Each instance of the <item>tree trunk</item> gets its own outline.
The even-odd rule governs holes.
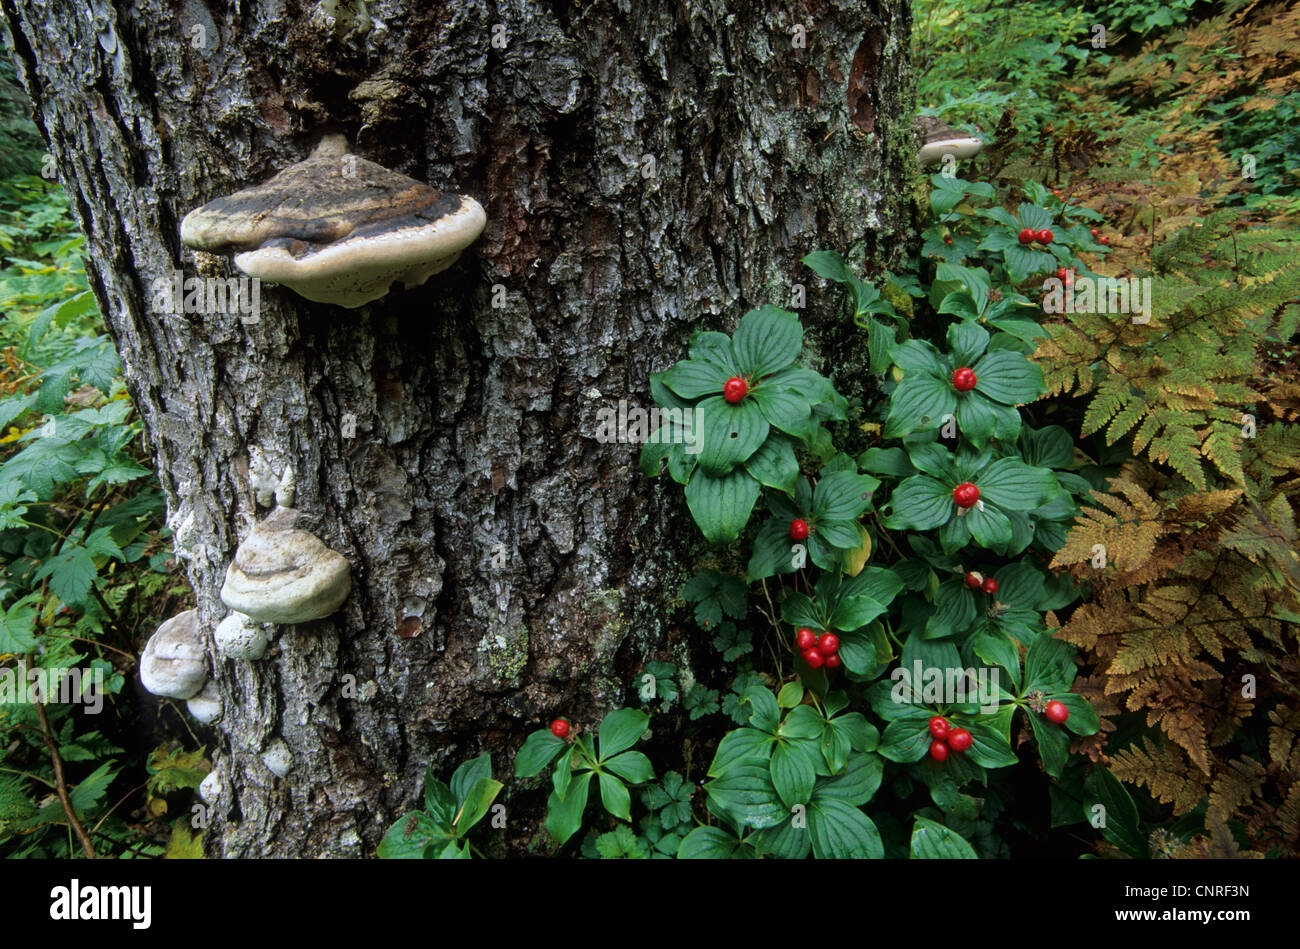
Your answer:
[[[395,0],[116,0],[0,0],[0,20],[87,240],[91,282],[123,362],[175,525],[193,513],[200,541],[187,568],[207,631],[228,612],[217,597],[229,560],[259,511],[249,487],[249,450],[294,469],[305,525],[352,562],[353,594],[332,619],[281,630],[276,649],[261,662],[216,661],[215,675],[225,706],[215,758],[225,784],[205,845],[212,856],[370,856],[388,825],[416,802],[427,762],[449,767],[487,748],[501,777],[524,735],[560,713],[585,726],[629,699],[630,674],[663,644],[697,536],[676,485],[641,478],[635,446],[597,442],[597,411],[620,401],[649,406],[647,376],[681,358],[695,328],[733,329],[743,311],[766,302],[797,306],[797,284],[810,286],[804,318],[826,371],[855,374],[863,344],[832,290],[818,291],[799,258],[815,248],[850,250],[874,267],[893,258],[909,213],[905,182],[915,144],[903,123],[909,12],[904,0],[804,2],[789,9],[723,0],[406,3]],[[260,322],[244,323],[238,314],[150,313],[152,281],[198,270],[177,236],[180,218],[194,206],[250,185],[303,158],[325,131],[343,131],[360,155],[443,189],[473,195],[487,208],[488,228],[454,268],[357,311],[309,303],[283,288],[263,287]],[[292,750],[293,770],[277,779],[260,758],[276,737]],[[534,828],[511,824],[506,834],[517,852]]]

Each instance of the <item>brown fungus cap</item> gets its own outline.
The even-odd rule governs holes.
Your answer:
[[[385,295],[396,280],[411,288],[454,263],[462,251],[481,234],[486,220],[484,210],[472,197],[441,193],[427,185],[346,152],[346,144],[339,136],[328,136],[308,159],[286,168],[264,183],[213,201],[187,214],[181,225],[181,240],[187,247],[212,253],[235,253],[235,265],[250,276],[283,284],[309,300],[355,308]]]
[[[982,140],[967,133],[953,128],[932,117],[924,116],[917,116],[914,125],[915,130],[921,143],[918,159],[922,167],[941,160],[944,155],[951,154],[956,159],[965,159],[973,156],[981,150],[984,144]]]

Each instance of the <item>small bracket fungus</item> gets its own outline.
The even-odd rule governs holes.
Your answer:
[[[278,481],[273,469],[264,452],[257,448],[251,448],[249,454],[249,480],[256,504],[260,507],[270,507],[274,504]]]
[[[187,701],[187,708],[191,716],[198,722],[202,724],[209,724],[218,720],[221,716],[223,708],[222,701],[213,681],[208,680],[199,693]]]
[[[346,558],[325,546],[313,533],[294,528],[299,512],[293,508],[279,507],[256,526],[239,546],[229,568],[220,596],[227,606],[259,622],[293,624],[324,618],[334,613],[351,592],[350,566]]]
[[[283,778],[288,774],[292,767],[293,757],[286,743],[281,738],[275,738],[269,745],[261,757],[263,762],[270,771],[277,776]]]
[[[200,783],[198,787],[199,796],[208,805],[214,805],[219,799],[223,790],[223,784],[218,770],[215,766]]]
[[[267,182],[219,199],[190,212],[181,223],[181,242],[198,251],[235,254],[235,266],[252,277],[284,284],[309,300],[353,308],[383,297],[397,280],[412,288],[453,264],[463,250],[481,234],[486,220],[484,209],[472,197],[441,193],[427,185],[349,153],[342,136],[326,136],[310,157],[279,172]]]
[[[939,161],[946,155],[952,155],[956,160],[972,157],[983,148],[983,141],[967,133],[954,129],[931,117],[918,115],[914,125],[921,142],[918,162],[923,166]]]
[[[274,494],[274,499],[277,505],[283,507],[292,507],[296,493],[296,479],[292,466],[286,466],[280,478]]]
[[[188,699],[198,694],[207,679],[204,644],[200,633],[196,610],[189,610],[176,615],[159,626],[146,645],[140,661],[140,680],[146,690],[155,695],[180,699]]]
[[[214,640],[218,651],[227,658],[243,660],[259,660],[265,653],[269,640],[268,634],[262,624],[254,622],[249,616],[240,612],[233,612],[219,623],[214,633]]]

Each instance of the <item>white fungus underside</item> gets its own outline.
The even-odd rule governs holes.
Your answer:
[[[963,159],[971,157],[978,153],[982,147],[983,143],[980,139],[972,138],[960,138],[928,143],[921,148],[919,156],[920,164],[925,165],[938,161],[945,155],[951,154],[955,159]]]
[[[401,280],[407,288],[423,284],[430,276],[452,265],[463,250],[481,233],[486,219],[484,209],[471,198],[463,197],[461,209],[426,225],[405,227],[374,235],[349,237],[297,257],[280,244],[238,254],[234,264],[247,275],[285,285],[309,300],[354,308],[384,296],[394,282]]]

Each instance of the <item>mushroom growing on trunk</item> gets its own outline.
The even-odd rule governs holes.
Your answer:
[[[310,157],[283,170],[264,183],[215,200],[187,214],[181,224],[181,241],[190,248],[211,253],[235,253],[234,264],[249,276],[283,284],[309,300],[354,308],[386,295],[395,280],[413,288],[454,263],[462,251],[481,234],[487,217],[481,205],[470,196],[441,193],[428,185],[351,154],[343,136],[326,135]]]
[[[925,166],[941,160],[943,156],[951,154],[956,160],[972,157],[983,148],[983,141],[968,133],[957,130],[931,117],[925,116],[917,116],[914,126],[921,143],[918,159],[921,165]]]
[[[154,695],[179,699],[189,699],[199,693],[207,679],[204,643],[199,629],[197,611],[189,610],[176,615],[159,626],[147,642],[140,661],[140,679],[144,688]]]
[[[351,591],[350,566],[346,558],[328,548],[315,534],[294,527],[300,514],[295,508],[279,507],[255,527],[238,547],[219,596],[228,607],[259,622],[293,624],[329,617],[340,607]]]

